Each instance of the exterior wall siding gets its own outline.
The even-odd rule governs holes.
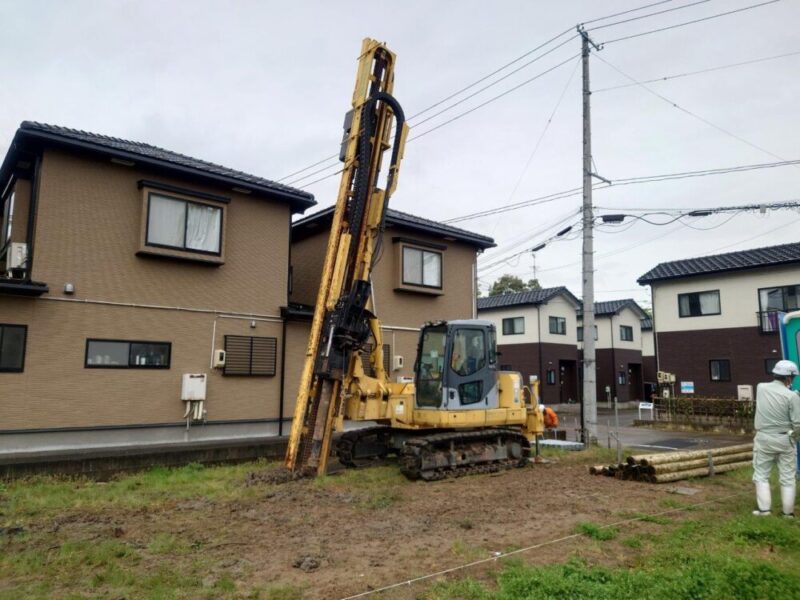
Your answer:
[[[277,315],[287,296],[289,227],[290,210],[287,205],[215,188],[190,185],[175,179],[151,174],[128,167],[89,159],[49,149],[44,156],[40,185],[32,279],[49,283],[52,294],[60,295],[64,282],[74,283],[76,291],[74,297],[108,301],[199,308],[245,313]],[[226,264],[220,267],[179,260],[137,256],[143,204],[137,182],[144,177],[182,187],[231,197],[226,214]]]
[[[678,382],[685,381],[694,381],[695,393],[700,395],[734,397],[739,384],[755,385],[772,377],[766,373],[765,360],[780,358],[780,341],[778,336],[761,334],[756,326],[739,328],[711,329],[693,331],[657,331],[659,368],[663,371],[674,373]],[[731,382],[711,382],[709,371],[709,360],[725,359],[730,360]]]
[[[279,370],[274,377],[246,377],[224,376],[220,369],[211,369],[212,349],[224,349],[224,335],[276,337],[281,348],[281,322],[257,321],[254,330],[248,318],[224,318],[214,314],[53,301],[2,297],[0,301],[0,322],[26,324],[28,328],[24,371],[20,373],[0,373],[0,387],[3,391],[0,407],[0,431],[50,429],[77,427],[180,424],[185,406],[180,398],[182,373],[208,373],[207,408],[209,422],[278,419],[280,384]],[[93,369],[84,367],[87,338],[171,342],[171,365],[169,369]]]

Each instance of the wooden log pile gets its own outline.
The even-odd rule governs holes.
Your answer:
[[[593,475],[603,475],[624,480],[633,480],[654,483],[666,483],[696,477],[703,477],[745,467],[752,464],[752,443],[705,450],[665,452],[647,455],[628,456],[624,463],[591,466],[589,472]]]

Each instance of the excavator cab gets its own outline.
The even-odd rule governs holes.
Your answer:
[[[494,324],[483,320],[456,320],[447,322],[442,321],[425,324],[420,335],[416,368],[416,404],[418,408],[449,410],[461,410],[494,408],[498,406],[496,338]]]

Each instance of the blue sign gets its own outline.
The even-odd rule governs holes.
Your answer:
[[[680,381],[680,394],[695,394],[694,382],[692,381]]]

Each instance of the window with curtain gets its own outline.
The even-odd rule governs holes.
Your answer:
[[[524,326],[524,317],[515,317],[511,318],[506,318],[502,319],[502,329],[504,335],[511,335],[524,334],[525,331]]]
[[[552,334],[562,335],[566,335],[566,319],[562,317],[549,316],[549,332]]]
[[[152,193],[150,193],[148,203],[148,215],[146,244],[194,252],[220,254],[221,244],[222,208]]]
[[[427,287],[438,288],[442,288],[442,253],[410,247],[403,247],[402,283]]]
[[[620,337],[621,341],[633,341],[633,326],[620,325]]]
[[[721,314],[720,297],[719,290],[708,291],[682,294],[678,294],[679,313],[680,317],[693,317],[700,316],[717,315]]]

